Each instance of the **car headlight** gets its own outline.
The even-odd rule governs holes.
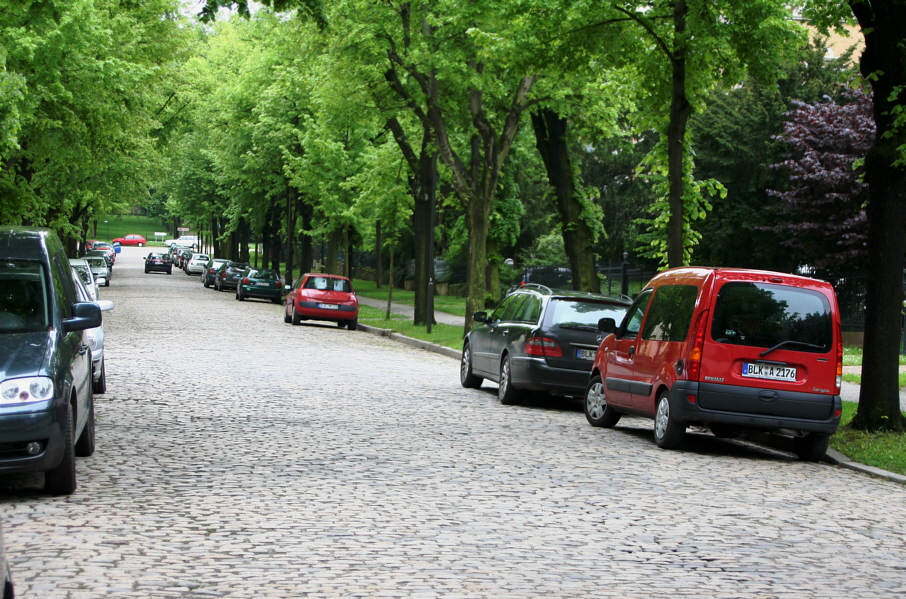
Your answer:
[[[54,385],[51,379],[47,377],[26,377],[22,378],[10,379],[0,382],[0,405],[11,405],[50,400],[54,395]]]

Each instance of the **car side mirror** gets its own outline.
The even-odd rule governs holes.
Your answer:
[[[604,317],[599,320],[597,328],[599,332],[608,334],[616,332],[616,324],[615,319],[608,317]]]
[[[473,320],[477,322],[487,323],[489,321],[488,318],[487,312],[483,311],[478,311],[473,314]]]
[[[72,332],[101,326],[102,320],[100,307],[96,304],[92,302],[79,302],[72,304],[73,317],[63,320],[63,328],[64,332]]]

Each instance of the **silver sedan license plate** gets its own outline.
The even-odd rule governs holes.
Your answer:
[[[741,373],[743,377],[794,382],[797,380],[797,372],[796,368],[782,365],[759,363],[744,363],[742,365],[742,371]]]

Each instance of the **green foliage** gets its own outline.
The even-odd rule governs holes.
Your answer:
[[[660,144],[642,161],[639,174],[647,179],[658,196],[650,207],[651,219],[639,219],[638,223],[646,226],[647,231],[639,235],[639,241],[643,244],[636,249],[641,255],[658,260],[662,266],[667,264],[667,229],[670,215],[669,200],[669,182],[667,176],[666,161],[657,157],[665,152]],[[697,180],[693,177],[692,153],[688,147],[684,155],[683,218],[683,260],[687,265],[691,258],[692,252],[701,239],[701,233],[696,229],[696,225],[704,220],[712,207],[711,198],[726,198],[727,189],[717,179]]]
[[[0,48],[4,49],[5,66],[0,72],[3,100],[0,112],[0,221],[49,225],[67,237],[79,237],[95,212],[133,205],[147,195],[148,185],[161,161],[155,145],[159,126],[157,118],[164,100],[160,91],[186,38],[179,25],[176,0],[158,0],[123,4],[114,0],[74,0],[70,2],[39,2],[29,0],[0,2]]]

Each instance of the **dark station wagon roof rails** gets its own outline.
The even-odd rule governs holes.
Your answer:
[[[537,283],[526,283],[519,286],[518,289],[530,289],[539,291],[543,293],[552,294],[555,292],[552,289],[545,285]]]

